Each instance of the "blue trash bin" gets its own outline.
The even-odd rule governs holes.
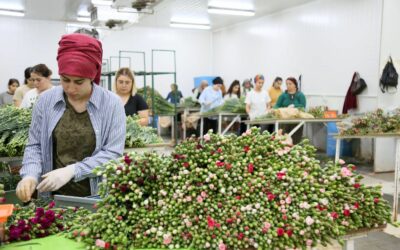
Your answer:
[[[334,137],[338,132],[338,130],[335,122],[331,122],[327,123],[327,141],[326,152],[328,156],[335,156],[336,150],[336,140]],[[342,140],[341,143],[341,149],[340,156],[352,156],[352,140]]]

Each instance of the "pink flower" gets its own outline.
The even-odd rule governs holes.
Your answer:
[[[105,246],[106,242],[100,239],[97,239],[95,243],[96,246],[101,248],[105,248]]]
[[[303,173],[303,177],[307,177],[309,175],[308,172],[304,171]]]
[[[246,135],[251,135],[251,129],[247,129],[249,130],[246,130],[246,133],[245,131]]]
[[[181,165],[184,165],[182,166],[186,168],[190,166],[191,165],[187,162],[185,162]]]
[[[340,158],[338,162],[340,165],[344,165],[345,163],[345,161],[341,159]]]
[[[322,189],[321,187],[320,191],[321,193],[325,193],[325,189]]]
[[[207,196],[207,195],[205,191],[202,191],[201,193],[201,197],[206,198]]]
[[[280,156],[283,156],[286,152],[287,151],[281,150],[280,150],[276,153]]]
[[[335,212],[331,212],[330,215],[332,218],[333,219],[337,219],[338,218],[338,214]]]
[[[298,233],[303,236],[305,233],[305,232],[306,231],[302,230]]]
[[[291,203],[291,197],[290,196],[286,198],[285,201],[288,205],[289,204]]]
[[[346,167],[342,167],[341,171],[341,175],[344,177],[352,176],[352,174],[351,170],[350,170]]]
[[[275,195],[271,193],[268,193],[267,196],[269,201],[271,201],[275,199]]]
[[[374,199],[374,203],[377,203],[375,204],[379,203],[380,199],[379,201],[379,198],[375,197]]]
[[[345,226],[349,226],[349,222],[347,221],[342,221],[342,223],[341,224]]]
[[[226,250],[226,246],[222,241],[219,245],[219,250]]]
[[[225,163],[220,161],[217,161],[216,164],[218,167],[221,167],[225,165]]]
[[[281,171],[277,173],[277,179],[280,180],[284,179],[284,178],[286,175],[286,173],[282,171]]]
[[[254,165],[251,163],[249,163],[248,166],[248,171],[249,173],[253,173],[254,169]]]
[[[169,234],[165,234],[163,237],[163,244],[168,245],[172,242],[172,236]]]
[[[308,226],[312,225],[314,222],[314,220],[309,216],[307,216],[305,221]]]
[[[269,222],[264,222],[264,228],[268,229],[272,226],[271,225]]]
[[[207,134],[203,136],[205,142],[210,141],[211,138],[209,134]]]
[[[306,245],[308,246],[312,246],[313,240],[309,239],[307,240],[306,241]]]
[[[200,196],[197,197],[197,202],[200,203],[204,202],[203,201],[203,198]]]

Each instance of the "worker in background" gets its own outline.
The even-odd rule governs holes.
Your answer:
[[[240,99],[241,96],[240,83],[238,80],[234,80],[230,86],[227,92],[224,97],[224,100],[235,99]]]
[[[25,94],[20,106],[22,108],[31,108],[36,102],[41,94],[46,91],[52,88],[53,86],[51,82],[51,78],[52,72],[45,64],[39,64],[31,68],[31,79],[34,83],[34,88],[30,90]]]
[[[286,79],[286,84],[287,90],[279,96],[278,100],[274,107],[275,109],[280,108],[298,108],[305,109],[306,105],[306,99],[303,93],[298,90],[298,85],[297,81],[294,77],[290,77]],[[302,128],[300,128],[292,135],[293,143],[296,144],[300,142],[302,137]],[[285,124],[281,126],[285,134],[286,133],[290,133],[298,124]]]
[[[250,79],[245,79],[242,84],[242,96],[246,96],[248,92],[249,93],[253,88],[253,86]]]
[[[209,85],[208,81],[206,80],[202,80],[200,83],[199,87],[194,89],[193,93],[193,97],[191,97],[195,100],[198,100],[200,96],[204,89],[208,87]]]
[[[213,79],[213,85],[206,88],[204,90],[201,94],[199,98],[199,102],[201,105],[201,111],[202,113],[207,112],[223,104],[223,98],[221,88],[223,84],[223,79],[219,76]],[[211,128],[215,132],[217,131],[217,127],[218,123],[215,117],[210,117],[208,118],[204,118],[204,129],[203,133],[207,133]]]
[[[174,104],[179,104],[181,99],[183,96],[181,92],[181,91],[178,90],[178,85],[176,84],[171,84],[171,90],[168,94],[166,98],[166,100]]]
[[[137,90],[134,77],[134,73],[128,68],[120,68],[116,74],[114,85],[115,92],[121,99],[124,105],[125,111],[126,116],[138,115],[140,119],[139,123],[143,126],[147,126],[149,122],[149,109],[147,104],[143,97],[137,93]]]
[[[247,93],[245,102],[246,104],[246,111],[250,118],[250,120],[253,120],[258,117],[267,114],[268,107],[270,100],[268,95],[265,90],[263,91],[264,80],[264,76],[260,74],[257,74],[254,79],[255,83],[255,87],[251,91]]]
[[[84,197],[97,194],[97,184],[99,180],[92,172],[94,168],[121,156],[124,150],[126,126],[126,118],[123,105],[119,97],[113,93],[99,86],[102,62],[102,45],[99,41],[87,35],[81,34],[69,34],[62,37],[60,41],[57,57],[61,86],[57,86],[43,93],[34,106],[33,110],[28,142],[25,149],[20,173],[22,180],[17,184],[16,193],[21,200],[25,202],[30,200],[36,188],[40,197],[47,197],[52,194],[58,194]]]
[[[282,93],[282,91],[281,87],[283,79],[280,77],[276,77],[274,81],[273,82],[272,86],[268,89],[268,93],[271,101],[270,100],[269,107],[274,107],[279,97]]]
[[[8,89],[7,91],[0,94],[0,106],[11,104],[13,104],[13,97],[16,90],[19,86],[19,82],[17,79],[11,78],[8,82]]]
[[[17,88],[13,97],[14,105],[18,107],[20,106],[24,96],[28,91],[34,88],[34,83],[31,77],[31,67],[29,67],[25,69],[24,74],[25,79],[24,80],[24,85],[21,86]]]

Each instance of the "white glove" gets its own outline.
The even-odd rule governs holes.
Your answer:
[[[36,185],[37,187],[38,182],[36,179],[36,178],[29,176],[25,177],[18,183],[16,190],[16,194],[19,199],[23,202],[27,202],[32,199],[31,198],[31,197],[35,190]]]
[[[295,107],[294,104],[291,104],[287,107],[290,108],[294,108]]]
[[[54,170],[42,176],[44,179],[37,187],[38,191],[40,192],[44,192],[55,191],[59,189],[66,184],[74,177],[75,169],[75,164],[73,164],[65,167]]]

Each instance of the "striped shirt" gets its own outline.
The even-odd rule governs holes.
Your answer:
[[[91,191],[92,195],[97,194],[97,185],[100,180],[91,173],[95,167],[121,156],[124,150],[126,126],[126,118],[123,105],[121,99],[111,92],[93,83],[93,90],[87,106],[87,110],[95,133],[96,141],[96,146],[92,156],[86,158],[80,162],[75,163],[75,176],[74,181],[79,181],[90,176]],[[34,177],[39,183],[41,176],[53,170],[53,145],[52,134],[55,127],[64,113],[66,106],[63,94],[64,92],[61,86],[57,86],[45,92],[33,107],[32,120],[29,131],[29,139],[25,149],[23,160],[23,166],[20,171],[21,178],[28,176]],[[41,196],[48,196],[50,193],[42,193]]]

